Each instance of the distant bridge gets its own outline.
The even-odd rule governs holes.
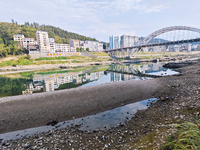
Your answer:
[[[173,45],[187,43],[199,42],[200,40],[200,29],[184,26],[171,26],[173,27],[169,27],[158,30],[154,32],[145,38],[136,45],[129,47],[120,48],[104,51],[110,54],[111,56],[120,57],[131,57],[138,52],[143,48],[147,47],[160,46],[169,45]],[[166,40],[161,41],[163,42],[156,40],[158,41],[154,41],[152,40],[156,37],[162,36],[163,35],[165,37],[161,37]],[[181,34],[180,31],[187,31],[185,32],[187,33],[183,32],[181,36]],[[171,39],[167,40],[169,36],[169,38]],[[175,32],[178,31],[178,34]]]

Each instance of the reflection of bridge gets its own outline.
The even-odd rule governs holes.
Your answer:
[[[143,48],[148,47],[158,46],[171,45],[187,43],[191,43],[200,41],[200,29],[190,27],[182,26],[171,26],[173,27],[169,27],[158,30],[154,32],[145,38],[136,45],[129,47],[120,48],[104,51],[110,54],[111,56],[120,57],[130,57],[134,54],[138,52]],[[184,33],[180,33],[181,30]],[[157,40],[155,40],[155,37],[157,37]],[[159,38],[159,42],[158,40]]]

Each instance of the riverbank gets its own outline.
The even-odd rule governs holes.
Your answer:
[[[0,67],[0,75],[18,73],[23,72],[27,72],[39,70],[53,69],[57,69],[62,68],[69,69],[75,67],[89,66],[100,65],[106,65],[122,63],[136,63],[161,62],[180,61],[192,60],[196,60],[200,58],[200,56],[198,52],[197,52],[193,54],[191,54],[185,53],[173,55],[170,53],[169,55],[161,56],[159,54],[155,54],[155,56],[150,55],[139,55],[133,59],[117,58],[119,59],[112,59],[112,61],[96,61],[92,62],[76,63],[63,63],[59,64],[59,63],[54,64],[50,64],[32,65],[21,65],[14,66]],[[55,62],[57,62],[56,59]],[[109,56],[104,56],[107,57]]]
[[[182,74],[179,76],[168,76],[145,81],[119,82],[106,85],[102,85],[93,87],[72,89],[70,90],[57,91],[52,95],[49,93],[40,93],[42,100],[38,99],[39,94],[36,96],[31,95],[33,99],[28,100],[27,95],[0,99],[2,108],[0,108],[1,113],[1,118],[4,117],[1,122],[5,129],[0,131],[6,132],[10,131],[14,128],[18,129],[24,124],[34,124],[38,120],[43,121],[46,117],[49,118],[56,116],[55,119],[62,118],[72,113],[70,119],[76,118],[85,115],[92,114],[115,108],[127,104],[152,97],[161,98],[157,103],[150,105],[152,106],[145,110],[138,111],[134,117],[124,125],[119,125],[118,127],[107,130],[98,131],[87,133],[80,131],[78,126],[70,127],[66,129],[53,130],[46,133],[43,133],[20,140],[12,141],[8,141],[4,143],[4,148],[31,148],[35,149],[48,148],[57,149],[55,148],[66,149],[102,149],[106,148],[111,149],[158,149],[159,145],[164,141],[166,134],[168,134],[176,123],[182,122],[186,120],[193,121],[193,119],[190,115],[194,115],[199,118],[200,106],[199,88],[200,82],[200,72],[199,67],[200,63],[199,63],[176,69]],[[72,91],[71,96],[67,93],[67,97],[60,94],[68,91]],[[35,110],[37,105],[41,105],[40,110]],[[76,95],[79,99],[74,99],[72,95]],[[38,116],[32,115],[32,111],[39,115]],[[30,119],[26,116],[35,117]],[[68,102],[68,97],[72,99]],[[74,111],[67,112],[70,109]],[[47,119],[43,122],[46,123]],[[72,90],[78,90],[75,92]],[[16,116],[19,119],[15,119]],[[21,124],[17,127],[15,126]]]

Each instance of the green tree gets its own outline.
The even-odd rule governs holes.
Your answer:
[[[4,44],[0,44],[0,57],[4,57],[3,58],[7,56],[7,52]]]
[[[81,47],[80,50],[80,52],[84,51],[84,48]]]
[[[77,47],[76,50],[78,52],[80,52],[80,48]]]
[[[15,55],[17,50],[18,50],[17,46],[13,44],[14,45],[11,45],[9,46],[11,54],[14,55]]]
[[[86,48],[86,51],[89,51],[89,48]]]

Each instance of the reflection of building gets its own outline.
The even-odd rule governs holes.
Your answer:
[[[23,96],[24,95],[27,94],[31,94],[33,92],[29,89],[24,90],[26,91],[22,91]]]
[[[54,80],[52,79],[45,79],[44,82],[44,88],[43,89],[45,92],[50,91],[54,91]]]
[[[114,82],[121,81],[121,73],[119,73],[111,72],[111,82]]]
[[[43,91],[53,91],[58,88],[59,88],[60,85],[68,83],[79,84],[81,84],[88,81],[93,81],[98,79],[104,75],[104,71],[100,72],[90,73],[88,75],[87,71],[75,72],[59,74],[41,75],[34,75],[33,83],[32,81],[29,85],[29,89],[32,91],[40,91],[43,87]],[[82,76],[79,76],[80,75]]]

